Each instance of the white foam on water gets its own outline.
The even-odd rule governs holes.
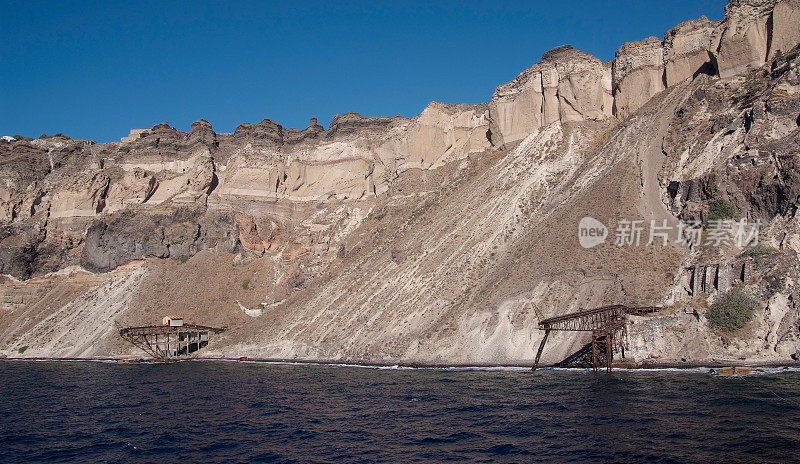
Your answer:
[[[339,368],[352,368],[397,371],[402,370],[422,370],[456,372],[480,371],[489,372],[531,372],[531,368],[526,366],[421,366],[383,365],[348,363],[322,362],[279,360],[241,360],[234,358],[197,358],[174,360],[178,362],[225,362],[251,364],[328,367]],[[687,374],[701,374],[735,378],[765,375],[774,375],[800,372],[800,366],[787,366],[771,367],[748,366],[751,370],[749,374],[718,375],[720,367],[702,366],[692,367],[644,367],[632,369],[618,368],[614,369],[613,373],[635,374],[662,373]],[[110,364],[118,364],[116,359],[34,358],[2,358],[0,361],[57,362],[92,362]],[[540,367],[537,371],[547,371],[571,373],[592,373],[592,368],[560,367]],[[164,364],[160,362],[143,360],[135,364]],[[604,373],[605,369],[599,369],[598,373]]]

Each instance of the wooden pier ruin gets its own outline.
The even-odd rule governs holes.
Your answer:
[[[636,307],[630,307],[622,305],[612,305],[583,310],[540,320],[538,329],[545,332],[538,349],[532,370],[535,371],[538,367],[543,350],[551,331],[591,332],[592,336],[591,342],[557,365],[565,366],[575,362],[591,360],[591,365],[594,371],[598,371],[599,366],[605,365],[608,372],[611,371],[614,351],[618,349],[624,353],[624,344],[626,328],[626,316],[631,315],[642,315],[655,312],[663,308],[650,306]]]
[[[216,328],[207,326],[191,324],[184,324],[182,318],[165,317],[162,325],[120,328],[119,332],[121,337],[125,340],[144,351],[154,359],[160,361],[169,361],[191,354],[207,346],[212,335],[222,333],[226,328]]]

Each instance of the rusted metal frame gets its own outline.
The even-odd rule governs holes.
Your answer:
[[[189,345],[193,337],[199,348],[202,341],[208,342],[210,333],[221,333],[226,329],[192,324],[186,324],[178,327],[168,326],[148,326],[124,328],[120,328],[119,332],[121,337],[155,358],[161,360],[167,360],[179,356],[182,344],[186,345],[186,355],[189,351]],[[177,336],[175,341],[177,345],[176,354],[174,357],[170,349],[172,336]],[[180,334],[186,334],[187,340],[180,343]],[[166,337],[166,339],[159,340],[159,337]],[[205,340],[202,339],[205,334]]]
[[[136,335],[132,337],[124,336],[123,334],[123,338],[141,349],[155,358],[159,358],[160,354],[151,346],[146,336],[144,335]]]
[[[542,320],[539,323],[540,328],[544,330],[549,329],[555,329],[557,325],[562,324],[562,330],[575,330],[580,327],[585,327],[588,325],[595,325],[599,322],[626,315],[640,315],[654,312],[659,310],[660,308],[652,306],[638,307],[628,307],[621,305],[611,305],[602,307],[579,311],[558,316]]]
[[[170,357],[168,352],[163,349],[162,349],[161,345],[158,340],[158,333],[154,333],[156,334],[152,334],[155,338],[151,344],[156,352],[159,353],[159,358],[165,360],[169,358]]]
[[[550,330],[546,330],[542,340],[540,344],[536,355],[534,364],[532,368],[532,372],[533,371],[537,370],[539,363],[543,350],[543,349],[548,338],[550,333]]]
[[[154,358],[162,360],[166,360],[167,356],[160,348],[157,343],[157,339],[152,343],[148,337],[148,334],[143,334],[145,341],[151,349],[154,354]]]
[[[540,321],[540,325],[545,324],[551,324],[577,318],[584,316],[589,316],[600,313],[624,310],[625,307],[621,305],[611,305],[596,308],[580,310],[579,311],[562,315],[556,316]]]
[[[139,336],[133,337],[123,336],[123,340],[124,339],[135,346],[141,349],[152,356],[156,357],[156,353],[154,353],[149,345],[144,341],[140,340]]]
[[[225,329],[190,324],[186,324],[178,327],[166,326],[148,326],[124,328],[120,330],[120,335],[149,334],[147,335],[187,332],[192,331],[199,332],[204,331],[216,333],[221,333]]]
[[[626,315],[640,315],[655,312],[662,309],[654,306],[628,307],[621,305],[610,305],[571,313],[542,320],[539,323],[539,329],[546,332],[539,347],[533,369],[537,368],[542,352],[550,331],[554,330],[563,331],[592,331],[592,362],[594,371],[597,372],[599,359],[598,346],[602,337],[606,358],[606,368],[610,373],[613,361],[613,350],[618,347],[623,353],[627,346],[627,332]]]
[[[131,336],[121,333],[122,338],[137,347],[144,350],[150,354],[150,349],[148,345],[144,341],[140,340],[140,336]]]
[[[554,322],[541,322],[539,328],[542,330],[582,331],[591,331],[599,327],[604,326],[622,318],[622,314],[612,310],[605,313],[598,313],[586,315],[578,315],[571,319],[562,320]]]

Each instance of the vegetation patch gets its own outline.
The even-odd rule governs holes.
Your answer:
[[[61,139],[70,140],[70,138],[62,133],[57,133],[52,135],[42,134],[37,138],[43,140],[58,138]]]
[[[764,258],[769,256],[777,252],[776,249],[766,244],[759,243],[747,249],[746,255],[752,258],[756,266],[760,266],[764,263]]]
[[[747,253],[749,257],[755,258],[759,258],[775,253],[777,250],[769,245],[762,243],[758,243],[748,249]]]
[[[709,209],[706,221],[708,223],[734,218],[737,213],[736,207],[731,203],[722,199],[715,200],[709,203]]]
[[[27,344],[26,346],[21,347],[18,349],[18,353],[20,354],[24,354],[24,353],[28,348]]]
[[[752,318],[755,311],[758,307],[758,303],[739,289],[733,289],[717,298],[708,310],[707,317],[711,327],[730,333],[743,328]]]
[[[250,279],[244,279],[242,282],[242,289],[244,290],[248,290],[250,287]]]

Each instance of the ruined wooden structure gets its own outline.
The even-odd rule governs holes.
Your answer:
[[[190,324],[184,324],[180,318],[165,318],[164,325],[120,328],[119,333],[122,338],[146,352],[156,360],[167,361],[191,354],[207,346],[212,335],[221,333],[226,329]],[[174,321],[180,320],[179,325]]]
[[[591,342],[559,364],[590,358],[592,369],[596,372],[601,364],[605,364],[607,371],[611,371],[614,351],[618,349],[624,351],[624,344],[626,328],[626,315],[641,315],[655,312],[662,308],[649,306],[639,307],[630,307],[622,305],[611,305],[590,309],[586,309],[575,312],[540,320],[538,329],[545,332],[538,349],[532,370],[537,370],[543,350],[551,331],[591,332],[592,336]]]

